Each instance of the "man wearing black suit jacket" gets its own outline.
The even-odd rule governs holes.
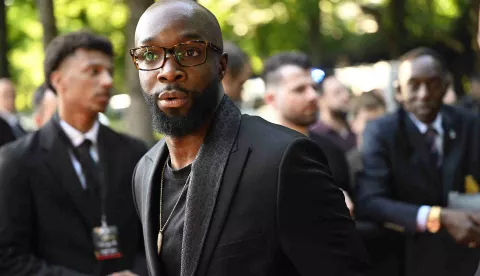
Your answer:
[[[24,129],[20,126],[16,113],[15,105],[15,101],[16,93],[14,85],[9,79],[5,78],[0,78],[0,146],[12,141],[22,136],[26,133]]]
[[[362,275],[365,268],[364,252],[340,190],[334,186],[324,154],[313,141],[296,132],[241,113],[229,98],[225,96],[221,84],[227,66],[227,56],[222,49],[222,34],[217,20],[211,12],[196,2],[187,0],[168,0],[155,3],[142,16],[136,28],[135,47],[130,52],[138,69],[144,96],[151,112],[155,129],[166,134],[166,138],[155,145],[138,163],[134,176],[134,197],[143,228],[148,266],[151,275],[167,276],[305,275]]]
[[[1,118],[0,119],[0,147],[10,142],[15,140],[15,137],[12,131],[10,126],[6,121]]]
[[[336,185],[343,190],[350,192],[349,173],[348,164],[343,149],[336,145],[330,138],[323,135],[310,132],[308,128],[316,122],[318,113],[318,94],[316,88],[317,85],[311,75],[312,65],[308,57],[305,53],[297,52],[281,52],[267,59],[264,64],[264,70],[262,74],[266,89],[264,98],[266,103],[272,106],[276,113],[279,124],[288,127],[301,133],[307,136],[315,142],[322,150],[325,154]],[[349,203],[349,198],[346,206],[350,208]]]
[[[146,151],[144,144],[101,125],[98,121],[98,113],[104,111],[109,101],[112,84],[113,56],[112,45],[108,40],[88,32],[77,32],[55,38],[47,48],[44,66],[47,85],[58,95],[58,114],[42,128],[0,149],[0,275],[105,275],[120,271],[125,275],[134,275],[129,271],[133,267],[135,258],[141,247],[139,223],[136,217],[131,194],[131,177],[135,164]],[[103,227],[102,223],[117,227],[117,239],[101,234],[114,229]],[[110,243],[101,243],[108,237]],[[110,244],[107,250],[102,250]]]
[[[448,207],[448,196],[451,191],[466,193],[465,178],[470,177],[480,181],[478,166],[479,140],[478,135],[479,125],[474,115],[453,107],[443,106],[442,99],[448,87],[446,79],[447,70],[438,53],[426,48],[418,48],[404,55],[400,62],[398,80],[398,99],[404,107],[395,113],[369,123],[364,134],[363,161],[364,169],[358,176],[357,216],[383,223],[404,233],[405,242],[405,276],[429,275],[444,276],[472,276],[480,258],[479,250],[475,248],[480,240],[480,216],[472,212],[461,210],[454,210]]]

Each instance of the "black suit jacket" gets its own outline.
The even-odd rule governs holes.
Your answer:
[[[101,275],[132,268],[135,256],[141,246],[139,223],[135,213],[131,192],[131,177],[136,163],[146,151],[146,147],[141,142],[117,133],[101,124],[98,139],[98,150],[101,164],[106,172],[105,176],[108,190],[107,201],[107,218],[108,224],[117,226],[119,230],[119,242],[124,257],[119,259],[97,262],[95,258],[92,237],[92,229],[100,224],[100,210],[88,199],[74,170],[66,145],[59,135],[60,126],[53,120],[36,132],[27,135],[0,149],[0,275]]]
[[[267,122],[257,117],[241,116],[238,109],[225,97],[224,102],[217,114],[203,145],[192,166],[191,183],[188,190],[186,204],[181,276],[227,276],[338,275],[362,275],[365,268],[365,253],[355,232],[355,226],[348,213],[341,191],[334,186],[323,153],[313,141],[294,131]],[[162,139],[138,163],[134,178],[134,197],[143,228],[147,260],[150,275],[162,276],[156,245],[158,231],[159,185],[152,182],[168,155],[168,148]]]
[[[349,169],[349,165],[348,165],[344,150],[335,143],[331,141],[331,139],[325,136],[310,132],[308,137],[315,142],[322,150],[327,158],[329,167],[331,171],[332,176],[337,186],[350,194],[352,193],[350,180]]]
[[[470,174],[479,181],[478,158],[479,152],[478,122],[472,114],[454,107],[443,106],[441,110],[443,121],[443,164],[440,171],[430,164],[425,139],[420,133],[405,111],[401,109],[397,112],[368,124],[364,134],[363,164],[365,169],[358,176],[358,188],[357,213],[360,217],[380,222],[405,233],[406,245],[405,255],[406,275],[439,275],[472,276],[479,259],[478,251],[456,245],[453,240],[443,228],[438,234],[416,233],[416,221],[418,209],[422,205],[432,205],[447,206],[448,191],[464,192],[465,177]]]
[[[15,140],[15,137],[12,130],[10,126],[4,119],[0,118],[0,147],[3,145]]]

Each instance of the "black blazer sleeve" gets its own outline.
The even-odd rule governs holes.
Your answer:
[[[10,142],[15,140],[15,137],[11,129],[7,122],[0,118],[0,147]]]
[[[35,256],[30,242],[35,234],[32,200],[29,187],[28,179],[28,175],[24,173],[25,162],[14,155],[13,153],[16,149],[15,145],[14,147],[8,146],[0,151],[0,275],[5,275],[28,276],[32,275],[43,276],[52,275],[61,276],[66,275],[79,276],[86,275],[63,267],[50,265]]]
[[[390,130],[381,126],[378,120],[368,123],[364,132],[363,159],[364,170],[357,175],[357,203],[356,208],[358,216],[364,218],[380,222],[387,222],[402,226],[408,231],[412,233],[416,231],[416,219],[418,210],[420,206],[404,202],[398,201],[393,199],[393,181],[391,173],[391,161],[389,158],[388,147],[386,141],[383,137],[384,133]]]
[[[300,275],[307,276],[317,276],[320,270],[323,275],[363,275],[368,267],[366,257],[367,255],[355,230],[355,225],[350,217],[342,193],[334,184],[328,168],[325,156],[318,146],[309,139],[301,137],[296,139],[289,145],[284,153],[279,170],[278,189],[278,228],[280,242],[284,252],[296,268]]]

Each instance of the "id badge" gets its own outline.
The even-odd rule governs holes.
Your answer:
[[[123,257],[119,247],[118,238],[118,230],[116,226],[107,226],[106,224],[102,224],[102,226],[93,228],[93,238],[95,250],[95,255],[97,260],[101,261],[102,260],[115,259]]]

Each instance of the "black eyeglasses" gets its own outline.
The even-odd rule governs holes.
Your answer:
[[[207,58],[208,47],[219,53],[223,53],[222,49],[214,45],[212,42],[200,40],[196,40],[177,44],[169,48],[154,46],[141,46],[136,48],[130,49],[130,54],[135,65],[138,70],[149,71],[156,70],[164,66],[167,54],[171,53],[179,65],[186,67],[191,67],[200,65],[206,62]]]

